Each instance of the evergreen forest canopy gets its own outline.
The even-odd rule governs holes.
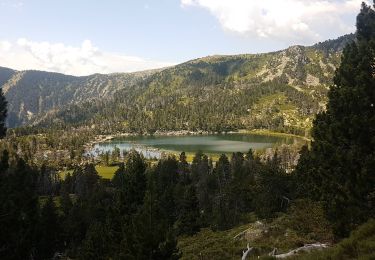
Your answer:
[[[326,109],[319,112],[313,122],[311,146],[303,146],[297,168],[288,173],[277,152],[268,160],[261,160],[251,151],[245,154],[235,153],[229,158],[223,154],[215,165],[206,155],[198,152],[189,165],[183,152],[179,157],[168,156],[152,163],[135,151],[129,152],[111,180],[101,178],[92,164],[77,166],[61,180],[54,169],[44,166],[40,167],[26,161],[15,151],[23,148],[2,149],[0,156],[0,259],[48,259],[54,258],[93,259],[145,259],[212,258],[239,259],[248,243],[252,246],[249,257],[261,256],[269,259],[269,254],[275,247],[284,252],[307,243],[339,243],[324,251],[299,255],[299,259],[373,259],[375,250],[375,137],[375,7],[363,4],[357,19],[356,39],[344,48],[340,65],[336,71],[328,96]],[[220,248],[199,249],[199,242],[204,244],[204,240],[188,245],[183,241],[191,241],[207,234],[211,229],[223,241]],[[7,103],[0,91],[0,136],[4,137],[7,112]],[[226,243],[225,232],[251,222],[251,228],[230,237],[230,243]]]

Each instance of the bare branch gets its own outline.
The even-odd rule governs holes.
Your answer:
[[[246,260],[247,257],[253,249],[253,247],[249,247],[249,242],[247,245],[247,250],[245,251],[243,251],[242,260]]]
[[[290,251],[286,253],[276,255],[276,249],[269,253],[270,256],[274,256],[276,258],[285,258],[296,255],[301,252],[305,251],[306,252],[310,252],[311,250],[324,249],[328,247],[328,244],[316,243],[314,244],[307,244],[302,247],[297,248]]]

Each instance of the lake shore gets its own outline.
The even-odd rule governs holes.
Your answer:
[[[302,140],[310,142],[312,141],[312,139],[304,136],[287,133],[285,133],[277,132],[265,129],[255,129],[251,130],[243,129],[239,129],[237,133],[248,134],[272,136],[281,137],[290,137],[302,139]]]
[[[116,138],[136,136],[195,136],[200,135],[223,134],[247,134],[260,135],[280,137],[286,137],[297,138],[311,143],[311,139],[303,136],[293,134],[277,132],[265,129],[251,129],[253,130],[245,129],[240,129],[236,131],[221,132],[199,131],[190,131],[186,130],[172,131],[157,131],[152,134],[150,133],[141,134],[137,133],[119,133],[111,135],[97,135],[93,140],[89,142],[84,145],[85,150],[92,148],[96,144],[112,140]]]
[[[102,141],[106,141],[111,140],[115,138],[121,137],[138,136],[194,136],[198,135],[227,134],[248,134],[261,135],[281,137],[291,137],[303,139],[307,141],[311,141],[310,138],[304,136],[287,133],[278,132],[270,130],[264,129],[240,129],[238,130],[225,132],[209,131],[191,131],[187,130],[169,131],[156,131],[153,133],[142,133],[144,134],[126,132],[124,133],[119,133],[111,135],[98,135],[96,139]]]
[[[229,135],[233,134],[254,135],[285,138],[291,138],[295,139],[299,143],[306,142],[310,142],[311,140],[305,137],[292,134],[283,133],[262,129],[254,129],[252,130],[243,129],[236,131],[220,132],[198,131],[189,131],[185,130],[177,131],[156,131],[155,133],[151,134],[123,133],[119,133],[111,135],[97,135],[92,141],[88,142],[85,146],[85,150],[86,154],[89,154],[97,144],[107,142],[117,138],[126,137],[131,137],[142,136],[146,137],[151,136],[165,137],[194,136],[202,136],[215,134],[216,135]],[[142,148],[150,152],[155,153],[159,153],[158,157],[169,154],[179,155],[179,152],[164,149],[160,149],[152,147],[142,147]],[[210,153],[210,157],[217,159],[221,153]],[[194,153],[187,153],[188,157],[193,157]]]

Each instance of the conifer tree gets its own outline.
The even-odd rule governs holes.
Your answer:
[[[113,254],[114,254],[112,238],[110,232],[107,228],[106,225],[99,222],[93,222],[90,226],[86,234],[86,236],[82,243],[82,246],[79,253],[79,258],[82,259],[111,259]]]
[[[73,204],[68,192],[62,190],[61,195],[61,207],[62,211],[66,217],[67,216],[68,216],[70,211],[73,206]]]
[[[192,235],[199,231],[200,227],[199,223],[200,217],[199,207],[198,200],[195,189],[192,185],[187,186],[182,199],[180,209],[180,213],[178,217],[177,224],[179,231],[179,233],[183,234]]]
[[[55,204],[52,198],[53,197],[49,197],[46,202],[41,211],[41,214],[39,219],[37,237],[37,254],[40,259],[49,259],[53,257],[54,253],[58,251],[59,245],[60,231],[60,225],[59,218],[57,213]]]
[[[187,161],[187,156],[186,158],[185,152],[181,152],[180,156],[179,157],[179,173],[184,176],[188,174],[189,172],[189,165]]]
[[[143,202],[144,197],[146,189],[146,176],[145,172],[146,168],[146,164],[143,156],[136,151],[132,150],[127,154],[125,159],[125,163],[120,165],[119,169],[116,172],[112,180],[113,184],[118,188],[118,199],[120,203],[121,211],[129,213],[134,213],[137,209]]]
[[[348,45],[344,50],[340,67],[337,70],[334,79],[334,83],[329,92],[329,99],[326,110],[318,115],[314,122],[312,134],[314,140],[310,154],[304,153],[303,159],[298,167],[297,172],[305,182],[304,186],[315,193],[313,197],[324,200],[327,216],[333,224],[337,236],[345,236],[359,224],[365,221],[375,213],[373,208],[375,185],[375,56],[375,12],[373,8],[363,3],[361,10],[357,18],[357,40]]]
[[[36,172],[26,165],[24,161],[19,159],[14,168],[9,168],[6,176],[0,176],[0,223],[0,243],[2,250],[0,250],[0,259],[30,259],[32,256],[32,252],[35,245],[34,237],[36,233],[36,226],[38,219],[38,198],[36,192]]]
[[[231,166],[227,157],[225,154],[222,154],[219,159],[216,165],[215,171],[217,175],[219,188],[219,191],[222,192],[226,185],[230,183],[232,178],[231,173]]]

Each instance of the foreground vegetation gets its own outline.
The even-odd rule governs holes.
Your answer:
[[[296,248],[310,241],[296,235],[295,230],[291,229],[291,226],[285,226],[288,215],[285,216],[278,218],[273,222],[269,224],[259,224],[255,223],[243,225],[229,230],[215,232],[210,229],[202,229],[197,235],[180,237],[178,245],[182,253],[182,259],[239,259],[239,257],[245,249],[247,243],[256,248],[247,259],[274,259],[268,255],[275,247],[280,252],[287,252],[292,248]],[[303,253],[290,259],[314,260],[341,259],[373,259],[375,250],[375,220],[371,219],[353,231],[349,237],[336,244],[331,244],[329,248],[308,253]],[[280,233],[274,232],[271,236],[265,233],[266,227],[277,227]],[[243,239],[234,238],[239,234],[247,229],[248,236]],[[328,236],[330,231],[319,227],[320,222],[313,225]],[[305,216],[307,220],[312,219],[308,216]],[[280,229],[280,222],[284,222]]]
[[[349,238],[347,238],[331,248],[325,251],[321,252],[316,252],[310,255],[303,255],[300,259],[312,260],[335,259],[373,259],[375,250],[375,219],[371,219],[366,223],[362,225],[357,229],[353,231]]]

